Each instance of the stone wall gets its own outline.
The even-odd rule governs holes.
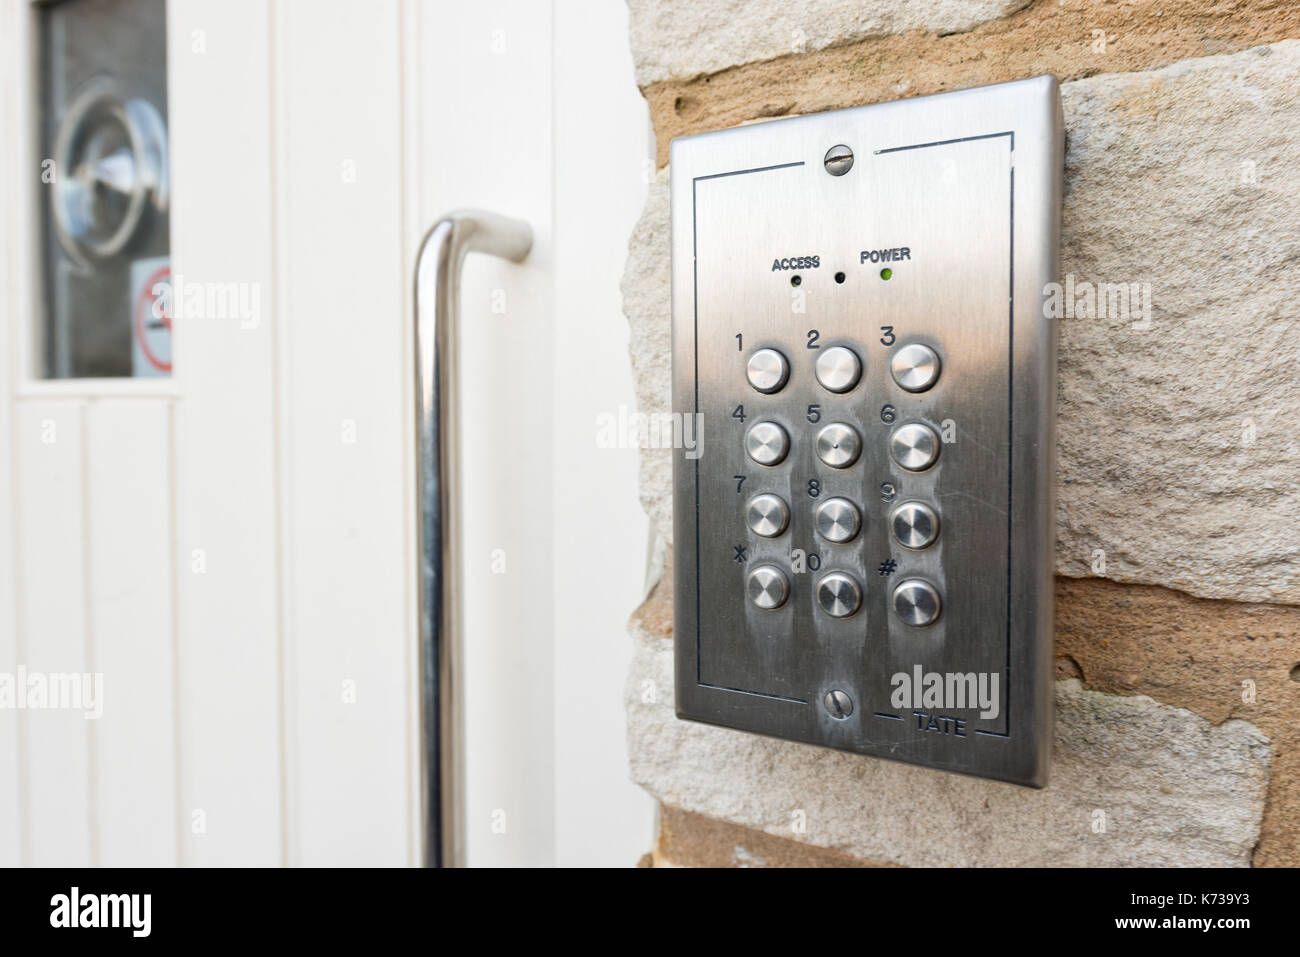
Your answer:
[[[1300,106],[1300,7],[1289,0],[916,0],[827,0],[794,5],[763,0],[629,0],[638,82],[651,107],[662,166],[671,137],[786,115],[843,107],[1054,72],[1061,80],[1067,135],[1061,271],[1083,281],[1150,283],[1151,322],[1065,318],[1059,325],[1057,584],[1058,726],[1051,786],[1033,791],[679,721],[672,708],[671,469],[667,450],[643,453],[642,498],[663,542],[663,573],[631,624],[637,652],[627,687],[632,775],[664,803],[663,834],[653,862],[691,864],[1035,864],[1298,865],[1300,860],[1300,446],[1294,424],[1300,411]],[[639,404],[647,413],[670,410],[668,178],[660,171],[630,246],[624,289]]]

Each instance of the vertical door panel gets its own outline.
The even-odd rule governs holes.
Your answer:
[[[149,400],[92,401],[86,408],[86,470],[89,621],[95,670],[102,675],[102,716],[90,725],[94,751],[95,819],[99,822],[97,861],[115,866],[163,866],[177,863],[177,773],[174,629],[174,591],[171,413],[168,403]]]
[[[169,7],[173,275],[198,285],[235,283],[257,307],[255,319],[216,315],[175,322],[175,375],[181,395],[178,411],[178,488],[180,628],[179,677],[183,862],[198,865],[272,865],[284,861],[282,824],[281,667],[276,447],[275,339],[277,320],[273,310],[272,201],[273,148],[270,7],[260,3],[230,3],[219,0],[175,0]]]
[[[14,451],[17,464],[17,547],[22,559],[18,566],[19,668],[25,668],[29,681],[48,682],[53,675],[79,675],[97,670],[90,654],[87,608],[84,599],[87,566],[83,474],[83,404],[78,401],[29,401],[18,405]],[[98,863],[92,850],[96,824],[91,803],[92,757],[90,745],[93,724],[82,711],[68,708],[29,707],[19,715],[26,765],[27,840],[30,850],[29,862],[37,866],[85,866]]]
[[[409,421],[403,381],[412,359],[406,289],[411,266],[404,258],[402,80],[399,4],[347,0],[331,3],[326,17],[317,2],[281,3],[277,20],[278,264],[284,293],[277,302],[280,354],[286,662],[290,862],[308,865],[393,865],[411,862],[416,844],[410,826],[408,762],[411,709],[406,670],[414,663],[412,524],[407,506]]]
[[[540,865],[554,862],[553,633],[552,478],[557,460],[552,441],[554,354],[552,263],[552,4],[517,2],[418,5],[418,45],[419,207],[424,224],[457,207],[476,206],[527,220],[534,230],[534,248],[522,267],[475,255],[467,259],[461,283],[463,469],[468,858],[472,865]]]

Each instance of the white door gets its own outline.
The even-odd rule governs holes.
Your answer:
[[[185,289],[240,291],[245,309],[175,320],[171,379],[44,379],[36,358],[42,310],[34,208],[42,188],[0,193],[5,235],[0,422],[0,535],[13,546],[1,552],[0,672],[102,673],[103,715],[14,708],[0,710],[0,864],[414,864],[419,857],[412,354],[413,265],[421,234],[442,212],[474,205],[530,221],[536,246],[523,266],[470,257],[462,281],[469,854],[471,864],[632,864],[653,840],[652,802],[627,781],[622,709],[626,616],[640,598],[646,524],[636,499],[636,450],[597,447],[596,416],[634,404],[618,288],[626,239],[642,202],[651,149],[644,104],[634,86],[623,5],[593,0],[467,4],[403,0],[281,0],[268,4],[173,0],[166,5],[171,271]],[[4,182],[31,183],[29,124],[36,110],[31,3],[2,0],[3,98]]]

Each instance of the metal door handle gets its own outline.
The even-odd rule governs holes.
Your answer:
[[[459,283],[462,264],[467,252],[483,252],[515,262],[523,261],[532,247],[532,230],[526,222],[476,210],[460,210],[438,219],[425,236],[417,256],[415,302],[418,554],[420,562],[418,598],[420,693],[422,840],[424,865],[450,867],[465,865],[463,676],[462,672],[461,545],[458,341]]]

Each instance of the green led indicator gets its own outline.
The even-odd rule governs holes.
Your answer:
[[[889,268],[885,268],[880,271],[880,276],[882,280],[889,280],[892,276],[892,270]]]

